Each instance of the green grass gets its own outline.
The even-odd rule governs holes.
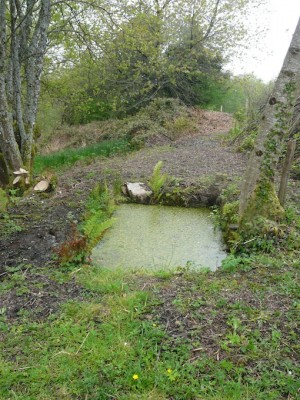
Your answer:
[[[35,159],[34,168],[34,172],[38,174],[45,170],[52,170],[56,171],[61,169],[65,167],[70,167],[78,161],[85,161],[87,162],[95,158],[100,157],[109,157],[115,154],[125,153],[131,150],[132,148],[128,141],[122,140],[116,140],[114,141],[104,141],[88,147],[74,149],[74,148],[64,150],[56,153],[45,155],[37,155]]]
[[[81,301],[70,300],[62,305],[60,312],[43,321],[33,321],[29,314],[23,313],[17,322],[9,322],[5,317],[5,308],[0,314],[0,398],[26,400],[87,399],[91,400],[120,399],[186,400],[190,399],[223,400],[247,399],[252,400],[298,399],[299,372],[296,361],[299,348],[297,337],[296,322],[299,317],[299,295],[294,288],[299,270],[299,262],[286,259],[286,266],[261,257],[252,257],[252,263],[256,268],[256,275],[251,276],[234,265],[234,275],[228,270],[217,274],[188,272],[184,276],[172,275],[162,277],[154,275],[137,274],[120,270],[113,271],[87,266],[73,272],[61,269],[60,276],[72,276],[87,292],[85,299]],[[268,298],[279,299],[286,305],[281,309],[277,309]],[[207,343],[210,338],[219,350],[210,352]],[[193,326],[185,325],[187,319]]]

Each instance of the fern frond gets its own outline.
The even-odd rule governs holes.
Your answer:
[[[149,181],[149,185],[153,193],[153,196],[155,200],[159,200],[162,194],[161,191],[168,178],[168,174],[163,174],[161,173],[161,169],[163,164],[160,160],[155,166],[151,177]]]

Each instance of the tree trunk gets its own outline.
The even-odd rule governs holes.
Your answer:
[[[27,62],[25,62],[25,71],[27,85],[24,118],[26,130],[26,135],[24,143],[22,147],[22,154],[24,165],[30,170],[31,166],[34,138],[34,126],[36,118],[40,88],[40,80],[43,68],[43,62],[47,45],[47,33],[50,21],[50,0],[42,0],[42,1],[39,17],[32,39],[28,47],[27,58]]]
[[[6,84],[5,78],[6,76],[6,43],[7,39],[6,34],[6,12],[7,10],[5,1],[1,1],[0,4],[0,151],[2,154],[3,160],[6,166],[6,171],[17,170],[22,166],[22,161],[19,149],[14,134],[12,117],[9,111],[9,106],[7,101]],[[8,180],[6,176],[2,181]]]
[[[275,219],[281,215],[283,211],[280,205],[275,191],[274,180],[276,169],[284,141],[288,134],[295,101],[294,98],[297,90],[297,84],[300,80],[300,18],[279,75],[276,81],[273,93],[266,106],[262,118],[257,139],[249,161],[247,170],[244,177],[240,200],[240,207],[239,212],[242,225],[245,221],[251,222],[254,217],[260,216],[271,219]]]
[[[21,3],[14,0],[0,0],[0,153],[2,153],[2,161],[6,167],[1,169],[1,177],[5,171],[9,174],[23,166],[29,170],[31,169],[34,138],[34,131],[40,87],[40,81],[47,44],[47,35],[51,13],[51,0],[27,0]],[[2,183],[8,179],[2,177]]]

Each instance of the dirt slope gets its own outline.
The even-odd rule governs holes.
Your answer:
[[[86,166],[78,166],[67,172],[61,178],[61,187],[63,191],[70,184],[77,187],[85,187],[89,180],[94,181],[95,177],[90,178],[90,175],[94,173],[96,177],[103,178],[111,178],[118,177],[123,180],[146,180],[151,174],[154,167],[159,160],[163,161],[163,171],[174,177],[181,179],[188,184],[192,184],[204,177],[212,177],[216,175],[223,174],[229,177],[242,176],[245,168],[247,156],[236,152],[228,146],[224,144],[224,134],[228,132],[232,125],[232,116],[225,113],[202,110],[199,114],[197,119],[199,127],[198,132],[180,139],[174,142],[169,141],[156,146],[144,148],[137,152],[121,157],[114,157],[108,160],[96,160],[93,164]]]

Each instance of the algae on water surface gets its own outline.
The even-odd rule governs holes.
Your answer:
[[[151,206],[128,204],[119,206],[116,213],[116,223],[106,234],[103,239],[94,250],[92,256],[94,264],[110,268],[125,267],[123,268],[173,269],[177,267],[184,267],[188,264],[196,268],[207,267],[212,270],[216,270],[226,256],[222,246],[221,233],[215,231],[208,209],[194,209],[160,206]]]

